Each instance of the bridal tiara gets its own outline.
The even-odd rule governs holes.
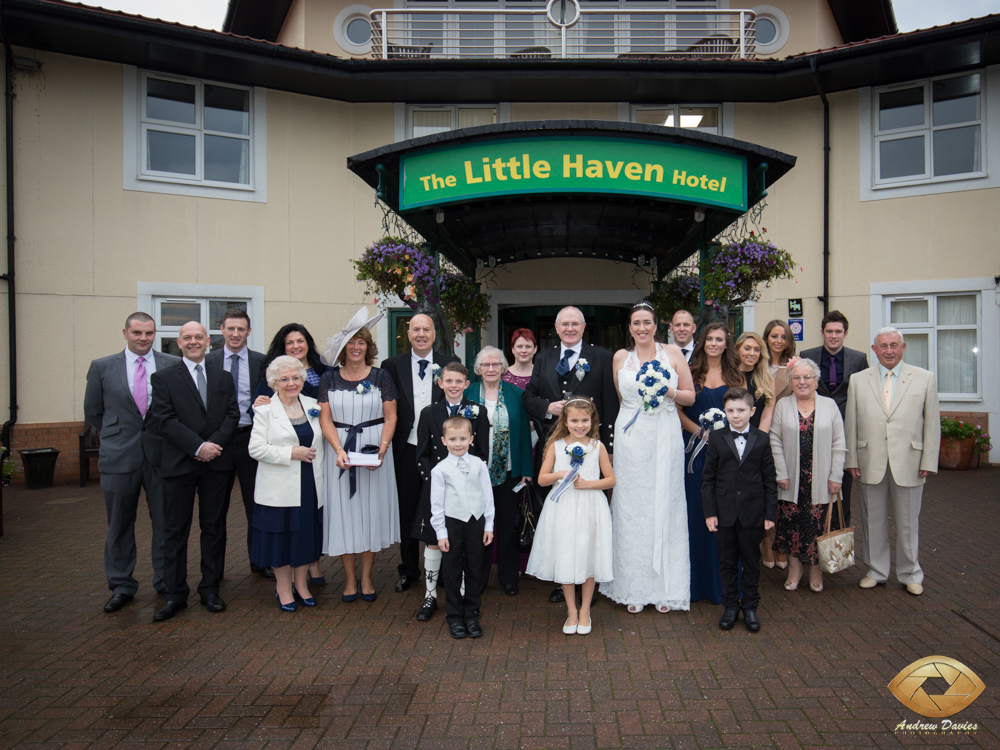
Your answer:
[[[634,310],[640,308],[647,308],[651,311],[655,312],[655,310],[651,304],[644,300],[635,304],[632,309]]]

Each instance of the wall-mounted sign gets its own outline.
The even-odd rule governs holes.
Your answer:
[[[801,342],[804,340],[804,327],[802,318],[790,319],[787,322],[793,334],[794,341]]]
[[[788,313],[789,317],[802,317],[803,311],[802,299],[788,299]]]
[[[532,193],[621,193],[708,206],[716,206],[740,212],[747,210],[747,170],[745,157],[707,149],[650,140],[615,138],[559,138],[508,139],[460,145],[404,156],[400,160],[400,210],[492,197]]]

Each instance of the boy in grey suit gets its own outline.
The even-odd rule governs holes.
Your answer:
[[[123,332],[126,343],[126,350],[93,361],[88,372],[84,404],[86,423],[100,432],[99,466],[101,486],[105,499],[108,527],[104,559],[106,576],[112,595],[104,607],[104,612],[118,611],[134,597],[139,585],[133,574],[137,558],[134,530],[140,491],[144,489],[152,526],[152,545],[153,585],[156,592],[163,593],[164,523],[162,489],[159,464],[162,440],[146,417],[152,398],[151,375],[180,361],[177,357],[152,350],[156,332],[154,318],[137,311],[127,318]]]

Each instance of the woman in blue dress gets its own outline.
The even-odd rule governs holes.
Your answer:
[[[731,336],[725,323],[717,322],[705,326],[689,363],[696,396],[694,404],[684,408],[680,415],[686,445],[692,446],[685,458],[685,491],[688,509],[689,549],[691,568],[691,603],[706,598],[716,604],[723,603],[716,538],[706,527],[701,497],[702,475],[705,453],[699,436],[708,436],[699,424],[699,416],[713,408],[723,411],[723,396],[730,387],[744,387],[744,378],[739,369]]]

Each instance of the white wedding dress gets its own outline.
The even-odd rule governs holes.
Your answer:
[[[629,353],[623,368],[616,373],[622,401],[615,427],[614,469],[616,480],[611,506],[612,519],[614,580],[601,586],[600,592],[620,604],[665,606],[672,610],[690,610],[690,567],[687,510],[684,480],[684,449],[680,422],[675,403],[668,401],[652,412],[641,411],[627,432],[622,431],[635,414],[640,402],[636,377],[641,365],[634,351]],[[670,385],[676,388],[678,377],[662,347],[657,344],[657,359],[671,375]]]

